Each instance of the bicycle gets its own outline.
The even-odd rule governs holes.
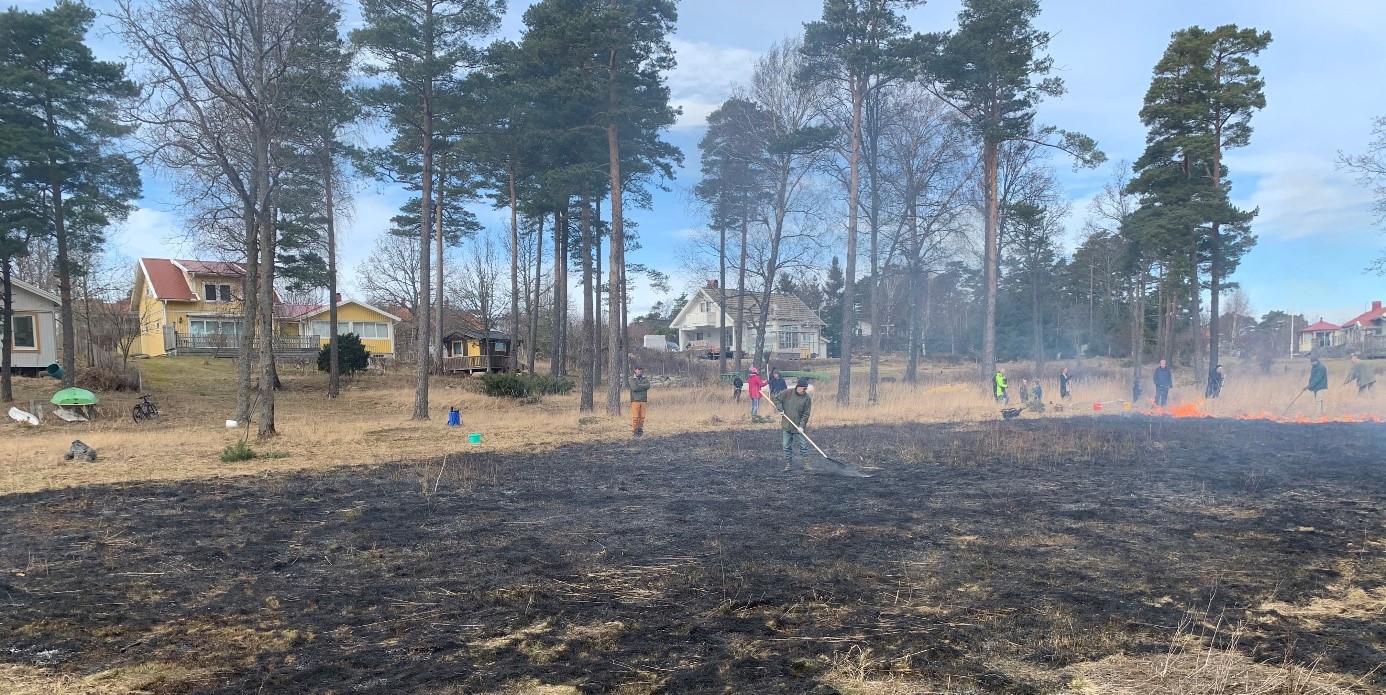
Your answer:
[[[158,417],[159,413],[157,406],[149,400],[149,395],[141,395],[138,403],[132,408],[132,415],[135,422],[138,423],[148,419]]]

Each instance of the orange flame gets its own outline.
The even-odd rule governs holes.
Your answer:
[[[1364,415],[1344,414],[1333,416],[1320,415],[1314,418],[1302,415],[1292,416],[1284,416],[1265,411],[1253,413],[1242,413],[1230,416],[1234,419],[1243,420],[1265,420],[1289,423],[1386,423],[1386,419],[1376,415]],[[1179,418],[1203,417],[1210,418],[1216,416],[1203,410],[1205,401],[1184,403],[1165,408],[1155,407],[1153,414]]]

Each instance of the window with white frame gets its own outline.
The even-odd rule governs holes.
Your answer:
[[[780,350],[795,349],[800,348],[803,334],[795,330],[785,330],[779,332],[779,337],[778,342]]]
[[[33,351],[38,349],[37,323],[35,315],[14,313],[11,320],[11,348],[17,351]]]
[[[215,335],[226,335],[230,336],[241,335],[241,325],[239,321],[216,320],[210,319],[194,319],[189,321],[189,333],[194,336]]]
[[[208,302],[228,302],[232,301],[231,284],[204,283],[204,300]]]
[[[338,335],[353,333],[361,338],[388,339],[390,335],[389,324],[384,322],[338,321]],[[330,335],[330,321],[312,321],[311,326],[312,335],[325,337]]]

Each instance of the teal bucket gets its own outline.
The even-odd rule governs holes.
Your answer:
[[[482,441],[482,434],[474,432],[468,435],[468,442],[473,445],[479,445]]]

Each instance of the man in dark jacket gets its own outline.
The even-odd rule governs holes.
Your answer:
[[[1060,399],[1071,399],[1071,394],[1069,388],[1069,384],[1071,377],[1068,372],[1068,368],[1063,368],[1059,377],[1060,393]]]
[[[1155,389],[1155,404],[1162,408],[1167,406],[1169,392],[1172,388],[1172,373],[1167,364],[1166,360],[1161,359],[1153,374],[1153,378]]]
[[[648,393],[650,386],[650,379],[644,375],[643,367],[638,366],[633,369],[633,375],[628,380],[628,386],[630,393],[633,436],[638,438],[642,436],[648,400]]]
[[[1317,414],[1323,414],[1325,410],[1324,392],[1328,387],[1328,380],[1326,367],[1314,356],[1311,360],[1311,367],[1308,386],[1305,388],[1312,393],[1316,404]]]
[[[793,445],[797,438],[803,467],[807,471],[808,445],[802,430],[807,428],[812,406],[811,397],[807,391],[809,380],[801,376],[792,390],[785,390],[773,398],[777,410],[782,414],[782,445],[786,460],[783,471],[788,472],[793,468]]]
[[[1359,355],[1355,353],[1351,355],[1351,367],[1348,378],[1342,383],[1346,384],[1351,381],[1357,381],[1359,397],[1369,396],[1376,381],[1375,372],[1371,365],[1361,362]]]
[[[1207,385],[1206,396],[1210,398],[1219,398],[1223,386],[1225,373],[1222,365],[1219,364],[1211,374]]]
[[[777,396],[781,392],[787,389],[786,381],[777,369],[772,369],[770,373],[770,377],[767,383],[769,387],[771,397]]]

